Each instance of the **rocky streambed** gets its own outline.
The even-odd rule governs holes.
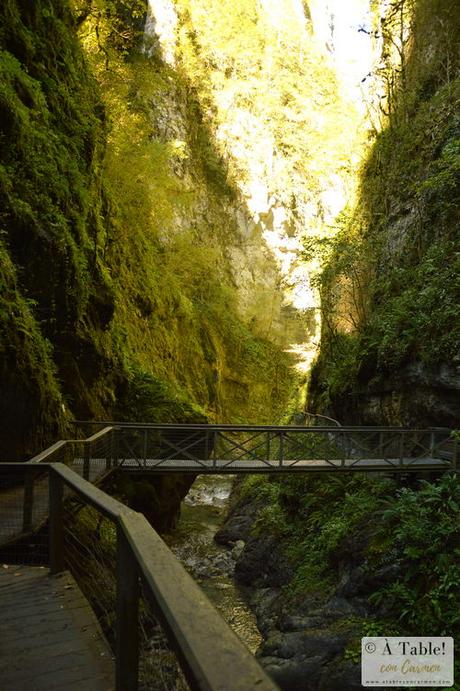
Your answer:
[[[227,622],[251,651],[255,653],[262,640],[256,621],[255,615],[248,603],[252,590],[246,586],[237,584],[234,577],[235,566],[245,544],[238,540],[228,542],[224,545],[216,543],[214,538],[224,519],[232,486],[232,477],[226,476],[198,476],[182,503],[180,518],[174,531],[164,538],[174,553],[197,581]]]
[[[225,521],[233,480],[227,476],[201,477],[196,480],[182,504],[181,517],[176,529],[167,539],[172,550],[199,583],[225,619],[284,691],[362,691],[359,660],[345,653],[357,630],[356,622],[369,614],[367,597],[378,581],[383,582],[390,574],[373,574],[371,579],[362,568],[362,555],[366,542],[365,533],[350,543],[342,554],[337,555],[337,586],[332,594],[312,593],[288,599],[283,588],[292,578],[292,571],[280,545],[274,537],[251,534],[258,506],[253,500],[243,500],[232,507]]]

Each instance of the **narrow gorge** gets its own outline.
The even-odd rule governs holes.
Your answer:
[[[14,0],[2,0],[0,14],[0,459],[24,461],[60,438],[74,438],[80,420],[161,423],[209,423],[250,425],[354,425],[450,429],[456,455],[460,423],[460,13],[457,0]],[[146,515],[283,691],[354,691],[360,689],[361,636],[456,636],[459,627],[460,563],[460,489],[456,473],[379,473],[249,475],[234,479],[166,473],[152,480],[130,478],[105,489]]]

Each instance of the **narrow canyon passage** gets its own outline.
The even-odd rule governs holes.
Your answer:
[[[361,429],[401,430],[398,473],[302,472],[244,477],[231,498],[231,479],[199,477],[182,503],[180,520],[168,544],[283,691],[360,691],[361,637],[459,635],[460,564],[459,555],[460,488],[457,472],[406,473],[401,461],[433,456],[441,428],[450,469],[458,468],[460,437],[460,14],[456,0],[5,0],[0,5],[0,458],[7,462],[28,460],[60,439],[75,439],[75,421],[126,421],[126,451],[134,466],[161,437],[156,426],[180,425],[175,439],[165,434],[158,461],[173,451],[174,461],[194,447],[194,426],[298,426],[321,420]],[[189,486],[187,479],[166,472],[154,482],[142,474],[113,485],[113,493],[161,529],[174,522],[175,511]],[[107,555],[114,560],[115,532],[90,517],[78,527],[89,546],[95,531],[101,537],[80,572],[90,600]],[[297,463],[312,447],[269,434],[262,442],[255,437],[251,458],[259,463],[267,449]],[[233,541],[223,548],[213,538],[230,504]],[[214,431],[197,442],[207,462]],[[313,458],[326,465],[330,458],[316,439]],[[221,438],[224,450],[238,456],[245,450]],[[146,631],[157,633],[161,654],[171,655],[150,620]],[[155,675],[154,645],[144,650]],[[112,603],[102,614],[112,633]],[[393,447],[380,436],[380,459]],[[25,511],[16,525],[28,526],[31,516]],[[173,659],[172,685],[180,678]],[[37,484],[35,500],[47,493]]]

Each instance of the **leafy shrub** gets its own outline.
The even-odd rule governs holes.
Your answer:
[[[378,590],[371,598],[375,604],[390,603],[390,614],[397,618],[410,630],[419,635],[451,635],[460,630],[460,613],[458,609],[458,595],[460,590],[460,484],[456,475],[447,474],[435,483],[421,482],[418,490],[403,488],[389,501],[381,516],[381,522],[375,536],[386,539],[388,550],[393,549],[401,563],[400,575],[393,583]]]

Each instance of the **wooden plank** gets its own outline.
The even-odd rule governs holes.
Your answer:
[[[114,673],[112,655],[94,615],[74,580],[67,571],[55,577],[50,577],[46,569],[38,567],[11,567],[0,569],[0,608],[2,612],[0,632],[0,688],[18,691],[42,691],[84,688],[88,691],[112,691],[114,687]],[[21,599],[21,584],[27,592],[27,600],[24,604]],[[34,612],[30,589],[33,583],[36,600]]]
[[[17,638],[13,639],[9,636],[2,637],[2,646],[1,655],[17,654],[23,651],[29,651],[33,645],[34,650],[38,651],[46,655],[48,650],[54,652],[56,641],[56,634],[54,630],[50,632],[48,625],[41,628],[35,626],[33,631],[27,630],[22,635]],[[59,639],[62,644],[70,642],[74,643],[74,632],[70,630],[66,623],[59,632]],[[37,637],[39,642],[37,644]]]

